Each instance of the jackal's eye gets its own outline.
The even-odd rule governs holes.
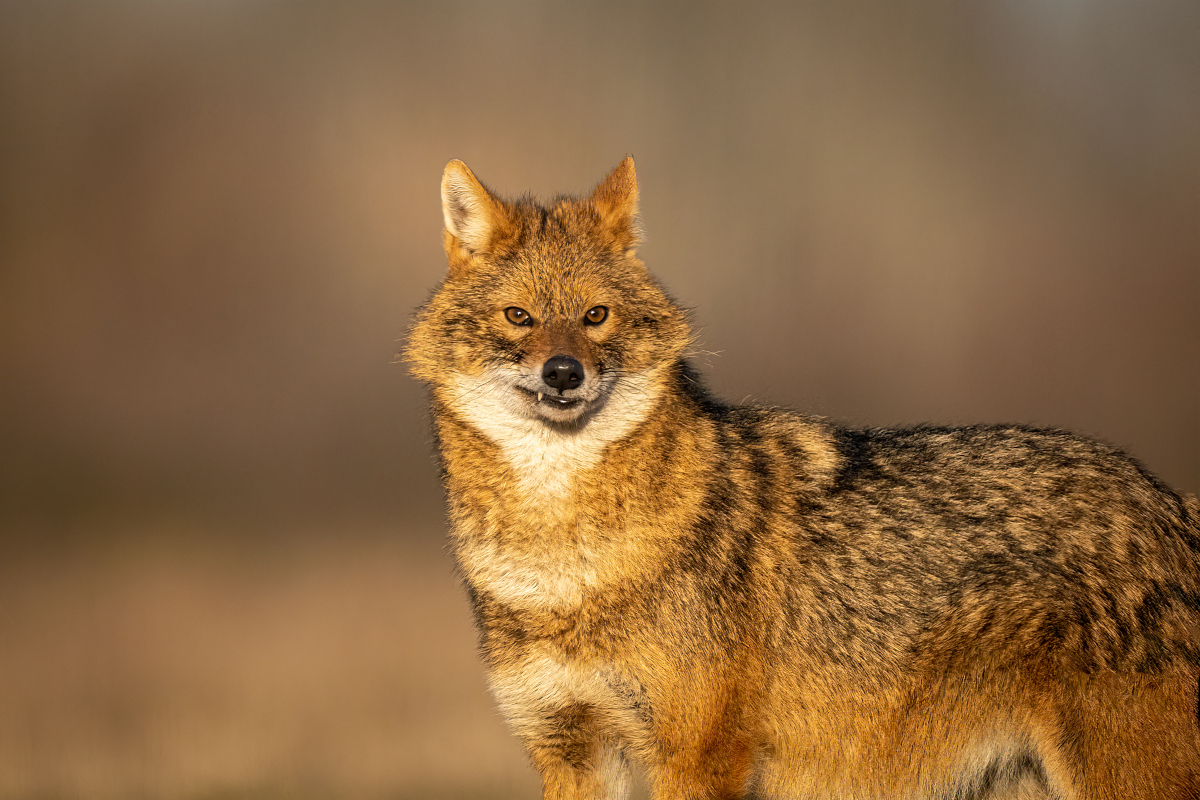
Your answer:
[[[608,315],[608,308],[605,306],[597,306],[588,310],[585,314],[584,318],[585,324],[597,325],[605,321]]]
[[[533,324],[532,318],[529,313],[522,309],[517,307],[507,307],[504,312],[507,320],[514,325],[523,326],[529,326]]]

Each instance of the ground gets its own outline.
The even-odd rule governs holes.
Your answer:
[[[466,604],[437,530],[405,530],[402,522],[299,526],[294,536],[276,526],[268,535],[247,527],[215,531],[193,523],[172,522],[77,530],[47,532],[48,545],[18,548],[0,561],[0,798],[350,798],[534,798],[539,784],[487,697]]]

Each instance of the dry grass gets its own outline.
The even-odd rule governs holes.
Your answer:
[[[491,706],[477,659],[467,606],[436,535],[335,529],[284,544],[249,547],[209,536],[151,530],[96,544],[6,558],[0,566],[0,798],[397,798],[536,797],[538,782]]]

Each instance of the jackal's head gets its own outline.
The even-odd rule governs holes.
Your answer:
[[[446,166],[441,187],[449,273],[440,288],[420,311],[405,353],[415,376],[429,383],[441,407],[486,427],[538,423],[565,430],[584,428],[596,419],[644,415],[690,339],[685,316],[647,272],[635,252],[639,243],[638,192],[633,160],[627,157],[586,199],[560,198],[545,206],[527,198],[507,203],[488,190],[460,160]]]

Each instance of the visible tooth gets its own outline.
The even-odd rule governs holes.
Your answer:
[[[542,402],[543,398],[543,393],[539,391],[538,393],[537,391],[537,400],[539,403]]]

